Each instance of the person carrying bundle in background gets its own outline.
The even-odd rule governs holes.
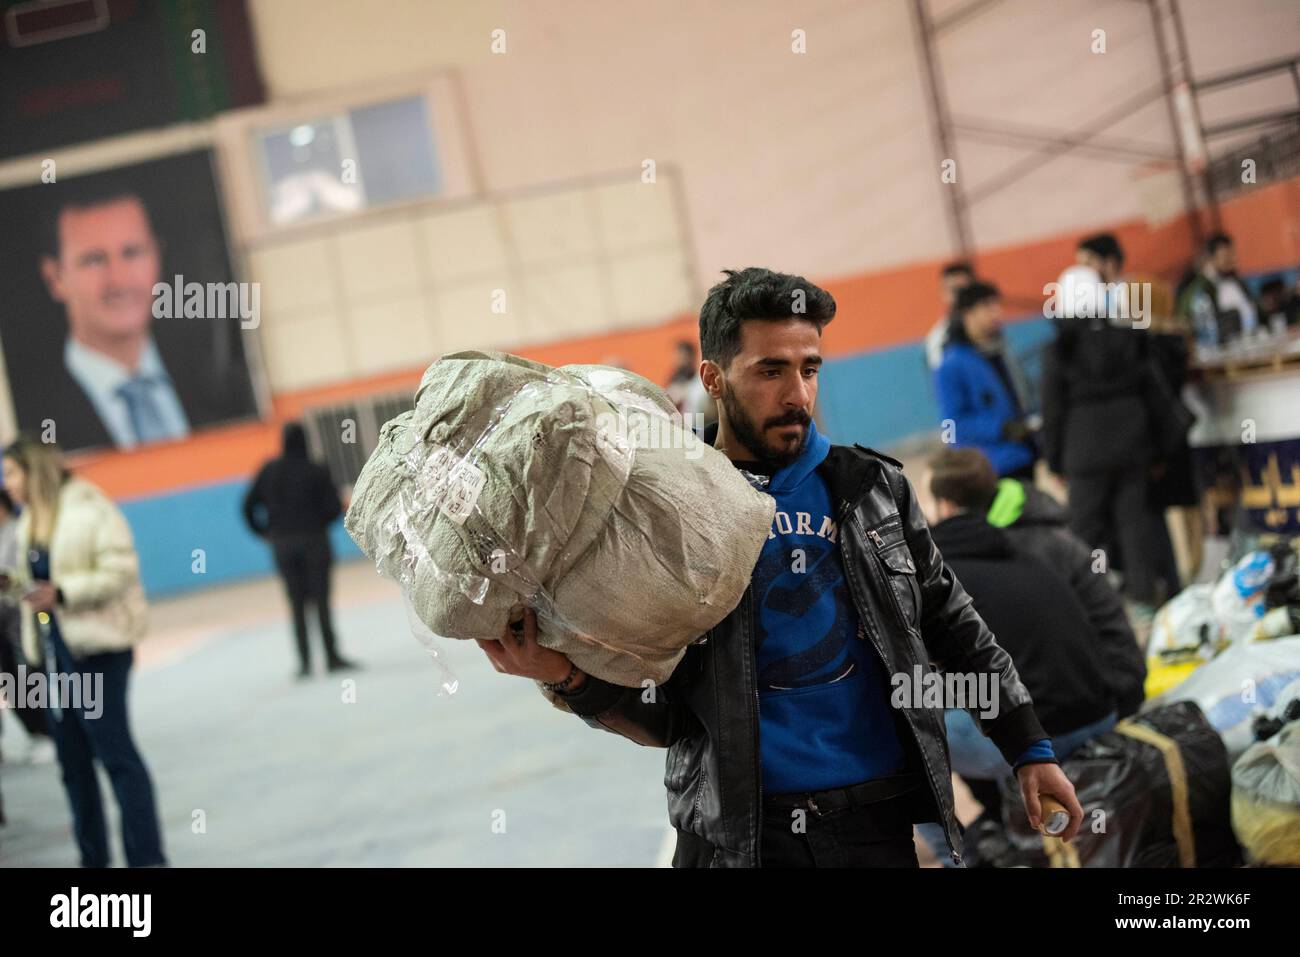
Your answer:
[[[732,272],[710,291],[701,311],[702,379],[721,409],[717,431],[706,434],[754,486],[775,499],[775,518],[745,595],[720,624],[690,646],[668,680],[652,687],[615,685],[582,672],[562,653],[538,645],[535,616],[526,614],[522,639],[510,632],[479,642],[497,671],[544,681],[587,724],[669,752],[665,779],[670,820],[678,835],[674,866],[917,866],[912,823],[939,820],[958,862],[960,843],[942,722],[921,700],[893,703],[890,682],[930,659],[997,685],[1002,710],[980,722],[1017,775],[1032,821],[1040,816],[1040,798],[1056,797],[1071,811],[1065,840],[1073,836],[1083,816],[1014,666],[935,547],[913,491],[895,460],[863,448],[832,445],[812,424],[822,358],[820,333],[836,312],[833,297],[802,277],[751,268]],[[672,535],[674,530],[647,528],[646,535]]]

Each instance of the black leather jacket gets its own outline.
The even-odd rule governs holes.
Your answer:
[[[846,580],[864,632],[883,660],[886,673],[912,675],[917,664],[926,672],[932,662],[945,670],[964,673],[992,672],[1000,684],[999,713],[995,720],[976,719],[1010,763],[1045,735],[1008,654],[999,646],[937,550],[899,462],[862,447],[833,446],[820,468],[835,505]],[[591,726],[617,733],[646,746],[668,748],[665,777],[670,821],[679,832],[679,864],[683,863],[681,831],[697,849],[689,863],[705,866],[758,867],[762,818],[758,695],[755,659],[753,594],[749,589],[739,604],[719,625],[689,647],[668,681],[654,689],[624,688],[589,677],[580,690],[563,701]],[[942,709],[901,707],[900,729],[914,769],[922,773],[929,785],[914,802],[914,820],[941,820],[959,864],[961,830],[955,818],[949,759]]]

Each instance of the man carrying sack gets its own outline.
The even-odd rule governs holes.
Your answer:
[[[538,645],[535,616],[526,614],[522,637],[507,629],[500,640],[478,641],[497,671],[541,681],[589,724],[667,751],[668,816],[679,837],[673,866],[917,866],[911,824],[939,820],[958,864],[962,858],[941,709],[923,697],[890,694],[931,664],[994,686],[995,708],[967,702],[972,715],[1015,769],[1032,824],[1040,824],[1043,798],[1054,795],[1070,813],[1063,839],[1072,839],[1083,817],[1072,786],[1061,771],[1017,672],[938,552],[899,462],[864,448],[831,445],[811,420],[819,383],[821,330],[835,315],[834,299],[804,278],[749,267],[711,288],[701,312],[702,381],[721,409],[716,433],[705,435],[760,490],[776,499],[773,525],[740,604],[689,648],[667,681],[650,687],[621,687],[585,674],[562,653]]]

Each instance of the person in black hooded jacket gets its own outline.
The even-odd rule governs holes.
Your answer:
[[[935,544],[966,587],[980,616],[997,632],[999,642],[1010,655],[1034,701],[1042,726],[1053,739],[1115,716],[1115,703],[1093,628],[1084,609],[1064,576],[1024,548],[1016,548],[1007,532],[989,525],[981,512],[960,509],[955,503],[936,496],[940,516],[948,516],[932,527]],[[1054,749],[1061,758],[1063,750],[1054,742]]]
[[[969,508],[954,500],[943,473],[932,470],[930,482],[938,522],[931,529],[935,545],[968,591],[976,611],[998,637],[1030,693],[1044,730],[1051,738],[1052,750],[1062,760],[1088,740],[1113,728],[1118,718],[1116,702],[1093,623],[1062,569],[1053,566],[986,520],[986,505]],[[987,818],[996,820],[1001,812],[998,780],[1011,774],[1011,769],[966,711],[950,708],[944,713],[952,767],[984,807]],[[927,823],[917,829],[942,858],[942,835]],[[978,450],[950,450],[958,455],[979,455]]]
[[[264,464],[248,491],[242,507],[249,529],[269,542],[291,606],[300,667],[299,677],[308,677],[311,672],[305,605],[310,601],[316,606],[328,670],[333,671],[355,667],[338,653],[329,604],[330,577],[332,554],[327,529],[342,513],[342,504],[326,468],[309,460],[305,433],[301,425],[292,421],[283,427],[283,455]]]
[[[998,479],[989,461],[976,449],[945,449],[929,462],[931,485],[958,506],[982,513],[990,524],[1005,531],[1014,546],[1041,559],[1065,579],[1085,611],[1096,637],[1097,647],[1120,719],[1136,713],[1144,699],[1145,661],[1119,595],[1089,547],[1069,530],[1067,510],[1049,495],[1030,484],[1008,478]]]

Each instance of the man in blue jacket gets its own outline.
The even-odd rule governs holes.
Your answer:
[[[1027,425],[1022,380],[1010,354],[1005,350],[1000,332],[1000,293],[994,285],[976,281],[959,292],[956,307],[961,320],[952,324],[950,336],[934,378],[940,411],[947,439],[958,447],[976,447],[988,457],[999,477],[1012,477],[1032,482],[1037,452],[1031,428]]]

